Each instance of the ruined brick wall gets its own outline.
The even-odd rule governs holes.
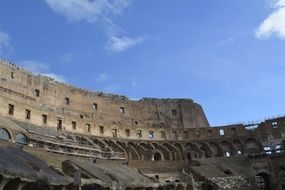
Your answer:
[[[148,139],[150,130],[154,133],[152,140],[158,140],[170,138],[178,138],[175,130],[181,131],[196,128],[208,128],[209,124],[201,106],[190,99],[156,99],[146,98],[136,101],[131,100],[124,96],[106,94],[99,92],[92,92],[67,85],[42,76],[36,76],[14,65],[0,61],[0,114],[20,120],[38,125],[45,125],[49,127],[57,127],[58,119],[62,120],[62,126],[63,130],[94,135],[110,137],[115,136],[119,138],[142,139]],[[9,104],[14,107],[13,114],[9,114]],[[43,123],[43,115],[47,115],[47,123]],[[142,136],[138,137],[138,131],[142,131]],[[27,120],[27,112],[30,112],[30,118]],[[100,130],[100,126],[104,127],[103,134]],[[165,136],[160,131],[165,130]],[[77,124],[72,127],[72,122]],[[129,135],[126,134],[129,129]]]

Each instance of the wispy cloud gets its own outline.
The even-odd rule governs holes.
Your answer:
[[[99,73],[97,79],[98,82],[103,82],[107,81],[110,77],[110,75],[105,73]]]
[[[46,0],[46,1],[51,8],[55,11],[65,16],[70,21],[81,21],[83,20],[92,23],[96,22],[99,19],[101,19],[105,17],[109,17],[111,15],[116,15],[121,14],[123,10],[131,4],[132,0],[78,0]]]
[[[235,38],[234,37],[230,37],[226,39],[219,42],[220,45],[226,45],[231,44],[235,42]]]
[[[64,55],[60,58],[60,63],[68,63],[72,62],[74,58],[74,54],[70,53],[68,53]]]
[[[129,48],[141,43],[145,40],[144,39],[143,37],[136,38],[122,37],[121,38],[114,36],[110,36],[110,37],[106,45],[106,49],[112,51],[116,52],[120,52],[124,51]]]
[[[117,84],[113,84],[109,85],[103,88],[103,91],[109,93],[119,93],[119,92],[121,89],[121,85]]]
[[[108,51],[121,52],[142,42],[143,38],[142,37],[134,38],[127,37],[126,35],[122,35],[122,30],[112,21],[114,17],[122,14],[124,10],[132,4],[133,0],[72,0],[45,0],[51,9],[58,13],[63,15],[70,21],[84,21],[88,23],[94,24],[99,22],[104,25],[106,35],[108,39],[107,41],[106,48]]]
[[[272,0],[272,6],[274,10],[260,25],[256,30],[255,33],[256,38],[261,39],[266,39],[272,36],[273,35],[275,35],[280,38],[285,40],[285,0]]]
[[[10,46],[10,37],[7,33],[3,32],[0,31],[0,55],[2,55],[4,51],[5,50],[9,48]]]
[[[60,75],[50,72],[50,66],[46,63],[40,62],[33,60],[26,60],[22,61],[18,61],[20,62],[18,63],[26,69],[30,71],[35,74],[39,74],[45,76],[50,77],[56,80],[57,81],[62,82],[66,82],[66,79],[61,75]]]
[[[131,86],[134,88],[138,88],[139,86],[137,82],[136,83],[135,79],[132,78],[131,81]]]

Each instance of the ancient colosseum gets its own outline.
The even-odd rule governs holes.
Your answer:
[[[232,189],[254,190],[261,189],[276,190],[285,189],[285,160],[283,147],[285,142],[285,117],[279,116],[255,123],[245,123],[211,128],[201,106],[190,99],[161,99],[145,98],[135,101],[123,96],[89,91],[58,82],[48,77],[34,75],[30,72],[6,61],[0,61],[0,147],[1,151],[0,162],[0,189],[11,190],[54,189],[54,190],[91,189],[175,189],[179,190],[188,189],[199,190]]]

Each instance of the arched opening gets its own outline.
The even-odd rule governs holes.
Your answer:
[[[4,140],[9,141],[11,139],[11,135],[9,133],[6,129],[0,128],[0,140]]]
[[[222,143],[221,141],[221,145],[223,149],[224,153],[225,156],[228,157],[233,156],[235,152],[234,153],[234,149],[231,143],[227,141],[223,141]]]
[[[28,144],[28,140],[26,136],[26,135],[20,133],[20,135],[19,133],[16,137],[16,143],[22,145],[27,145]]]
[[[164,143],[162,146],[169,150],[172,155],[174,161],[175,160],[182,160],[182,157],[181,152],[172,145],[167,143]]]
[[[200,150],[200,152],[203,154],[201,155],[207,158],[213,157],[213,153],[209,147],[206,143],[200,142],[199,144],[198,142],[198,146]]]
[[[190,161],[192,160],[191,153],[192,152],[188,152],[187,155],[187,160]]]
[[[259,189],[262,190],[271,190],[275,189],[273,187],[271,176],[269,174],[262,172],[260,174],[259,172],[256,176],[256,183]]]
[[[253,138],[250,138],[246,140],[245,143],[246,153],[250,155],[257,154],[259,154],[260,153],[258,144],[257,140]]]
[[[94,190],[92,189],[100,190],[104,190],[106,189],[102,186],[98,184],[86,184],[82,186],[82,190]]]
[[[182,184],[178,184],[176,187],[176,190],[184,190],[185,189],[183,185]]]
[[[129,155],[130,159],[135,160],[140,160],[140,155],[139,154],[134,147],[130,146],[126,149],[129,151]]]
[[[213,154],[213,156],[218,157],[222,157],[223,155],[223,151],[222,151],[220,146],[215,142],[211,142],[208,144]]]
[[[233,141],[234,148],[235,150],[235,154],[238,155],[243,155],[244,153],[244,147],[241,141],[242,140],[236,139]]]
[[[160,145],[156,143],[152,143],[152,144],[155,149],[155,150],[159,151],[159,154],[160,152],[162,158],[165,160],[173,160],[173,155],[172,155],[170,150],[165,147]]]
[[[14,178],[16,179],[11,179],[5,186],[3,189],[4,190],[12,190],[17,189],[21,181],[20,178]]]
[[[203,183],[202,188],[204,190],[214,190],[215,189],[212,184],[207,183]]]
[[[38,180],[33,183],[29,183],[22,188],[22,190],[40,190],[38,189],[43,190],[48,190],[50,189],[50,185],[49,185],[47,180],[40,180],[42,179]]]
[[[195,151],[194,153],[195,148],[193,144],[189,143],[188,142],[185,146],[185,150],[188,162],[189,161],[191,161],[193,157],[194,154],[195,156]]]
[[[157,153],[154,153],[153,157],[153,161],[161,161],[162,159],[162,157],[160,153],[156,152]]]
[[[177,148],[180,152],[182,157],[182,160],[185,160],[185,155],[184,154],[185,152],[181,144],[177,143],[176,142],[173,146]]]

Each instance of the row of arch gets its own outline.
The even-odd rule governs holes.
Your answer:
[[[13,140],[12,139],[11,133],[6,129],[4,128],[0,128],[0,140],[9,141]],[[18,144],[27,145],[28,143],[28,139],[26,135],[22,133],[18,133],[15,138],[15,142]]]
[[[240,139],[218,141],[202,142],[188,142],[184,143],[180,142],[171,143],[167,142],[154,142],[122,141],[111,139],[103,139],[99,138],[87,137],[75,136],[73,138],[79,141],[85,141],[85,142],[95,146],[104,151],[120,153],[130,160],[151,160],[155,161],[157,160],[162,161],[185,160],[189,160],[197,158],[226,157],[224,156],[242,155],[247,154],[249,155],[262,153],[264,148],[261,142],[255,138],[251,137],[244,140]],[[28,137],[22,133],[18,133],[15,138],[15,142],[18,144],[25,145],[29,143]],[[11,141],[12,137],[10,132],[4,128],[0,128],[0,140]]]
[[[246,154],[248,155],[259,154],[263,152],[263,146],[261,142],[254,138],[250,137],[243,141],[240,139],[236,139],[229,141],[225,140],[220,142],[213,141],[209,142],[188,142],[183,144],[178,142],[174,143],[170,143],[166,142],[162,143],[150,142],[123,142],[119,141],[113,142],[114,146],[119,145],[122,152],[126,153],[129,158],[133,160],[160,160],[164,161],[181,160],[190,160],[194,158],[200,158],[223,157],[228,157],[236,155],[242,155]]]

